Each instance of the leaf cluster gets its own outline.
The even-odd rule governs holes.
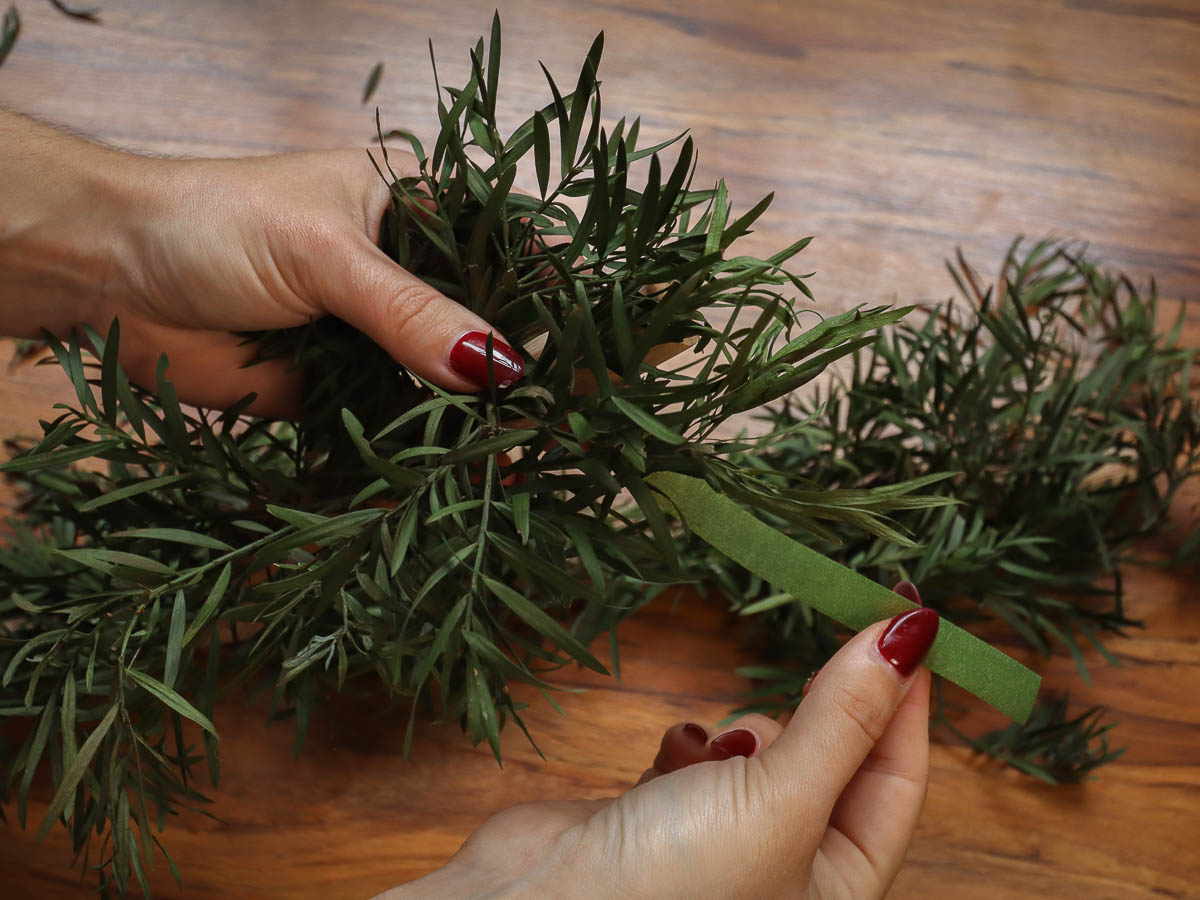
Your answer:
[[[1159,302],[1153,284],[1144,293],[1125,277],[1104,272],[1069,245],[1047,241],[1023,249],[1017,241],[1006,256],[997,284],[987,287],[961,256],[950,270],[962,297],[931,310],[923,322],[905,321],[854,356],[850,371],[819,391],[786,400],[766,413],[773,438],[745,461],[790,481],[797,476],[825,486],[871,490],[937,473],[959,473],[930,487],[955,505],[897,510],[891,515],[896,527],[923,540],[920,546],[891,541],[833,522],[826,536],[776,523],[803,541],[883,584],[906,578],[919,585],[924,603],[962,625],[991,621],[1041,654],[1064,646],[1087,681],[1081,643],[1091,644],[1112,663],[1102,638],[1139,625],[1125,614],[1121,573],[1135,539],[1163,530],[1172,501],[1184,483],[1200,471],[1200,409],[1189,391],[1195,351],[1178,347],[1182,319],[1159,331]],[[768,655],[800,665],[754,672],[762,681],[749,708],[772,711],[793,705],[807,675],[837,648],[833,627],[802,605],[700,547],[685,551],[768,641]],[[1023,729],[1015,727],[974,744],[1040,776],[1071,782],[1112,756],[1084,749],[1105,734],[1091,713],[1069,721],[1053,700]],[[1054,765],[1027,761],[1032,736],[1059,740]]]
[[[1091,779],[1094,770],[1121,757],[1127,748],[1110,748],[1109,733],[1116,723],[1103,723],[1104,708],[1094,706],[1070,717],[1068,694],[1050,695],[1038,703],[1028,721],[1022,725],[1013,723],[975,738],[959,729],[940,703],[933,718],[980,753],[992,756],[1020,771],[1048,784],[1077,784]]]
[[[524,353],[527,377],[507,390],[491,382],[479,395],[452,394],[402,369],[367,338],[335,319],[251,337],[261,359],[285,356],[307,374],[306,413],[295,423],[248,417],[249,397],[222,413],[180,405],[163,356],[152,392],[129,382],[119,364],[120,328],[45,339],[77,394],[3,470],[20,482],[24,500],[0,559],[0,718],[27,723],[24,742],[0,749],[0,781],[22,824],[35,771],[48,768],[56,793],[40,834],[62,821],[87,859],[119,894],[145,884],[144,867],[169,816],[207,803],[199,784],[219,782],[218,697],[244,689],[268,701],[271,717],[293,719],[298,753],[314,710],[331,691],[381,690],[399,700],[410,738],[419,713],[459,720],[474,743],[487,741],[499,760],[502,725],[524,726],[509,684],[520,681],[550,698],[549,673],[568,663],[608,672],[588,645],[637,603],[620,603],[621,587],[683,581],[674,534],[644,478],[655,471],[681,471],[767,509],[797,529],[828,535],[826,522],[895,537],[885,515],[904,506],[901,492],[826,491],[817,483],[793,484],[738,457],[754,445],[713,436],[730,417],[778,400],[871,340],[870,332],[904,312],[860,309],[802,331],[795,296],[808,290],[786,267],[807,239],[763,259],[726,252],[766,210],[770,197],[735,216],[724,184],[694,189],[695,152],[690,138],[642,147],[638,119],[604,127],[597,74],[604,38],[596,38],[571,91],[564,93],[547,71],[550,101],[506,135],[497,120],[501,33],[496,19],[489,43],[475,46],[465,87],[436,87],[440,129],[430,151],[408,134],[420,174],[400,179],[391,169],[382,126],[375,161],[393,195],[380,243],[393,260],[497,326]],[[533,195],[517,192],[519,170],[538,186]]]

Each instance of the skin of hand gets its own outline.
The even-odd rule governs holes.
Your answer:
[[[540,897],[567,898],[806,898],[867,900],[884,896],[897,874],[916,826],[927,788],[930,674],[919,665],[936,635],[938,619],[934,611],[921,608],[871,626],[848,641],[811,682],[787,727],[761,715],[747,715],[713,734],[693,723],[680,723],[665,732],[657,758],[638,785],[616,799],[534,802],[507,809],[487,820],[444,867],[419,880],[384,893],[375,899]],[[896,591],[919,604],[914,586],[903,582]]]
[[[153,388],[158,354],[167,353],[171,377],[182,400],[207,407],[228,407],[252,390],[259,396],[251,411],[290,418],[300,409],[301,379],[283,360],[242,368],[254,351],[230,332],[291,327],[333,313],[367,334],[412,371],[451,390],[476,391],[486,384],[486,322],[390,261],[377,246],[381,222],[390,193],[363,150],[302,153],[243,159],[159,159],[129,154],[89,142],[0,109],[0,272],[6,273],[0,300],[0,332],[17,337],[39,337],[42,327],[61,337],[85,322],[104,335],[115,316],[122,328],[121,362],[132,379]],[[495,335],[496,369],[514,381],[521,374],[522,357]],[[416,159],[398,151],[389,155],[399,174],[416,173]]]

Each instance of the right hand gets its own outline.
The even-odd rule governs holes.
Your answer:
[[[714,735],[689,722],[667,730],[656,762],[637,785],[614,800],[552,800],[513,807],[490,818],[442,869],[387,893],[378,900],[430,897],[679,898],[881,898],[894,880],[912,838],[925,795],[928,772],[929,672],[919,667],[936,634],[938,616],[922,608],[873,625],[850,640],[824,667],[786,728],[760,715],[745,716]]]

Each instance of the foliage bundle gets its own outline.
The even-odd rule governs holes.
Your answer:
[[[802,329],[796,295],[809,291],[786,267],[807,239],[763,259],[726,252],[768,208],[770,196],[735,217],[724,185],[693,189],[694,149],[688,138],[640,148],[638,120],[602,127],[599,36],[567,95],[546,71],[550,101],[505,136],[497,119],[501,35],[498,20],[470,54],[471,76],[461,89],[436,84],[440,129],[430,152],[411,134],[380,131],[376,164],[393,192],[380,243],[395,261],[491,322],[525,354],[527,378],[511,388],[452,395],[400,368],[369,340],[333,318],[292,330],[250,336],[262,358],[289,357],[308,374],[305,416],[293,423],[244,416],[249,399],[223,413],[180,406],[162,358],[154,392],[130,383],[117,363],[121,329],[46,339],[77,395],[4,470],[24,498],[0,557],[0,722],[17,724],[0,733],[0,784],[22,824],[36,771],[48,769],[55,791],[41,834],[63,822],[107,890],[147,889],[144,867],[170,814],[207,804],[202,785],[219,783],[217,697],[241,690],[270,699],[270,716],[294,720],[298,753],[313,709],[329,691],[382,689],[407,704],[409,739],[419,713],[458,720],[500,758],[499,731],[508,720],[524,728],[508,683],[527,682],[551,699],[547,674],[566,663],[607,671],[588,646],[664,586],[691,580],[718,587],[763,638],[765,664],[743,672],[762,681],[751,708],[775,711],[795,704],[804,680],[839,644],[833,625],[670,526],[645,478],[665,470],[702,478],[793,537],[884,584],[905,576],[919,584],[925,603],[963,626],[993,619],[1042,653],[1063,644],[1083,668],[1080,641],[1096,645],[1136,624],[1122,610],[1121,564],[1134,540],[1163,526],[1171,500],[1200,463],[1200,420],[1188,391],[1193,354],[1155,330],[1158,301],[1057,243],[1010,251],[997,287],[985,290],[964,260],[951,270],[966,300],[895,327],[909,310],[859,309]],[[1098,709],[1070,716],[1065,697],[1047,700],[1028,723],[966,741],[1041,779],[1074,782],[1115,756]],[[421,174],[400,179],[390,170],[384,139],[409,140]],[[729,418],[758,410],[768,429],[761,439],[716,437]],[[853,369],[822,392],[792,395],[844,357]],[[520,171],[536,194],[514,191]],[[958,731],[942,702],[936,719]]]
[[[170,814],[203,805],[202,776],[217,785],[220,759],[215,717],[218,695],[245,688],[270,697],[271,715],[294,717],[298,751],[313,709],[326,691],[377,686],[410,703],[409,736],[418,710],[459,719],[474,742],[487,741],[499,758],[501,725],[522,720],[506,685],[515,680],[547,690],[546,672],[570,662],[607,671],[588,649],[589,640],[627,611],[618,600],[629,586],[684,581],[673,533],[644,478],[662,470],[691,475],[752,506],[767,505],[792,528],[829,535],[829,524],[909,543],[884,517],[899,506],[944,505],[945,498],[833,490],[766,471],[747,453],[755,444],[714,438],[723,421],[786,396],[902,316],[905,310],[859,309],[802,331],[793,294],[809,292],[785,267],[806,239],[762,260],[725,252],[767,208],[770,197],[734,217],[724,184],[693,190],[694,153],[690,139],[640,148],[638,120],[604,129],[596,74],[603,44],[596,38],[572,91],[564,95],[547,71],[551,101],[505,137],[496,118],[501,38],[498,21],[471,54],[471,76],[462,89],[436,87],[441,128],[430,153],[409,135],[421,174],[401,180],[390,171],[381,133],[377,163],[394,197],[380,241],[394,260],[488,320],[526,353],[526,378],[511,389],[452,395],[402,370],[369,340],[336,320],[254,337],[263,358],[287,355],[309,374],[306,413],[295,423],[243,416],[248,400],[223,413],[181,407],[162,358],[154,393],[129,383],[118,363],[120,329],[46,341],[77,392],[36,443],[3,467],[22,487],[24,499],[0,558],[0,720],[27,722],[23,741],[0,747],[0,777],[23,825],[33,775],[47,768],[56,791],[39,833],[62,821],[106,888],[146,887],[144,867]],[[531,163],[537,194],[514,192],[519,166]],[[671,165],[660,155],[672,143],[679,149]]]
[[[1062,645],[1073,656],[1082,677],[1088,679],[1080,643],[1089,644],[1115,664],[1102,639],[1140,625],[1123,611],[1122,567],[1137,539],[1161,530],[1180,486],[1200,472],[1200,408],[1189,392],[1195,351],[1178,347],[1183,315],[1167,333],[1158,332],[1159,302],[1152,284],[1146,296],[1125,277],[1103,272],[1070,245],[1045,240],[1024,250],[1014,242],[995,285],[987,288],[961,255],[950,271],[962,295],[919,321],[911,317],[854,355],[851,372],[824,389],[789,398],[764,413],[771,433],[756,453],[738,459],[780,480],[800,478],[825,486],[868,489],[946,471],[960,474],[928,488],[958,505],[895,511],[894,523],[923,542],[918,547],[885,540],[833,522],[828,537],[774,522],[801,541],[882,583],[902,577],[919,585],[924,603],[963,627],[991,619],[1040,654]],[[766,639],[766,655],[790,665],[754,667],[744,673],[762,680],[748,709],[772,712],[794,707],[805,679],[839,646],[832,623],[701,546],[689,544],[680,550]],[[974,739],[960,733],[942,705],[935,718],[982,750],[1048,782],[1075,782],[1115,756],[1095,708],[1069,719],[1064,698],[1048,697],[1028,723]],[[1185,550],[1200,541],[1199,530],[1182,543]]]

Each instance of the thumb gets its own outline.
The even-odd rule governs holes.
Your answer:
[[[866,628],[845,644],[821,670],[821,674],[783,732],[761,757],[772,785],[771,795],[781,804],[778,813],[788,819],[802,814],[807,821],[795,825],[804,831],[817,824],[822,831],[842,793],[881,737],[912,686],[921,663],[937,635],[939,616],[929,608],[917,608]]]
[[[393,262],[377,247],[364,239],[348,274],[322,292],[326,309],[372,338],[397,361],[416,374],[444,388],[455,391],[477,391],[489,385],[489,370],[498,387],[507,387],[522,378],[524,366],[521,354],[496,334],[488,323]],[[489,361],[487,347],[488,335],[492,336],[492,353]]]

